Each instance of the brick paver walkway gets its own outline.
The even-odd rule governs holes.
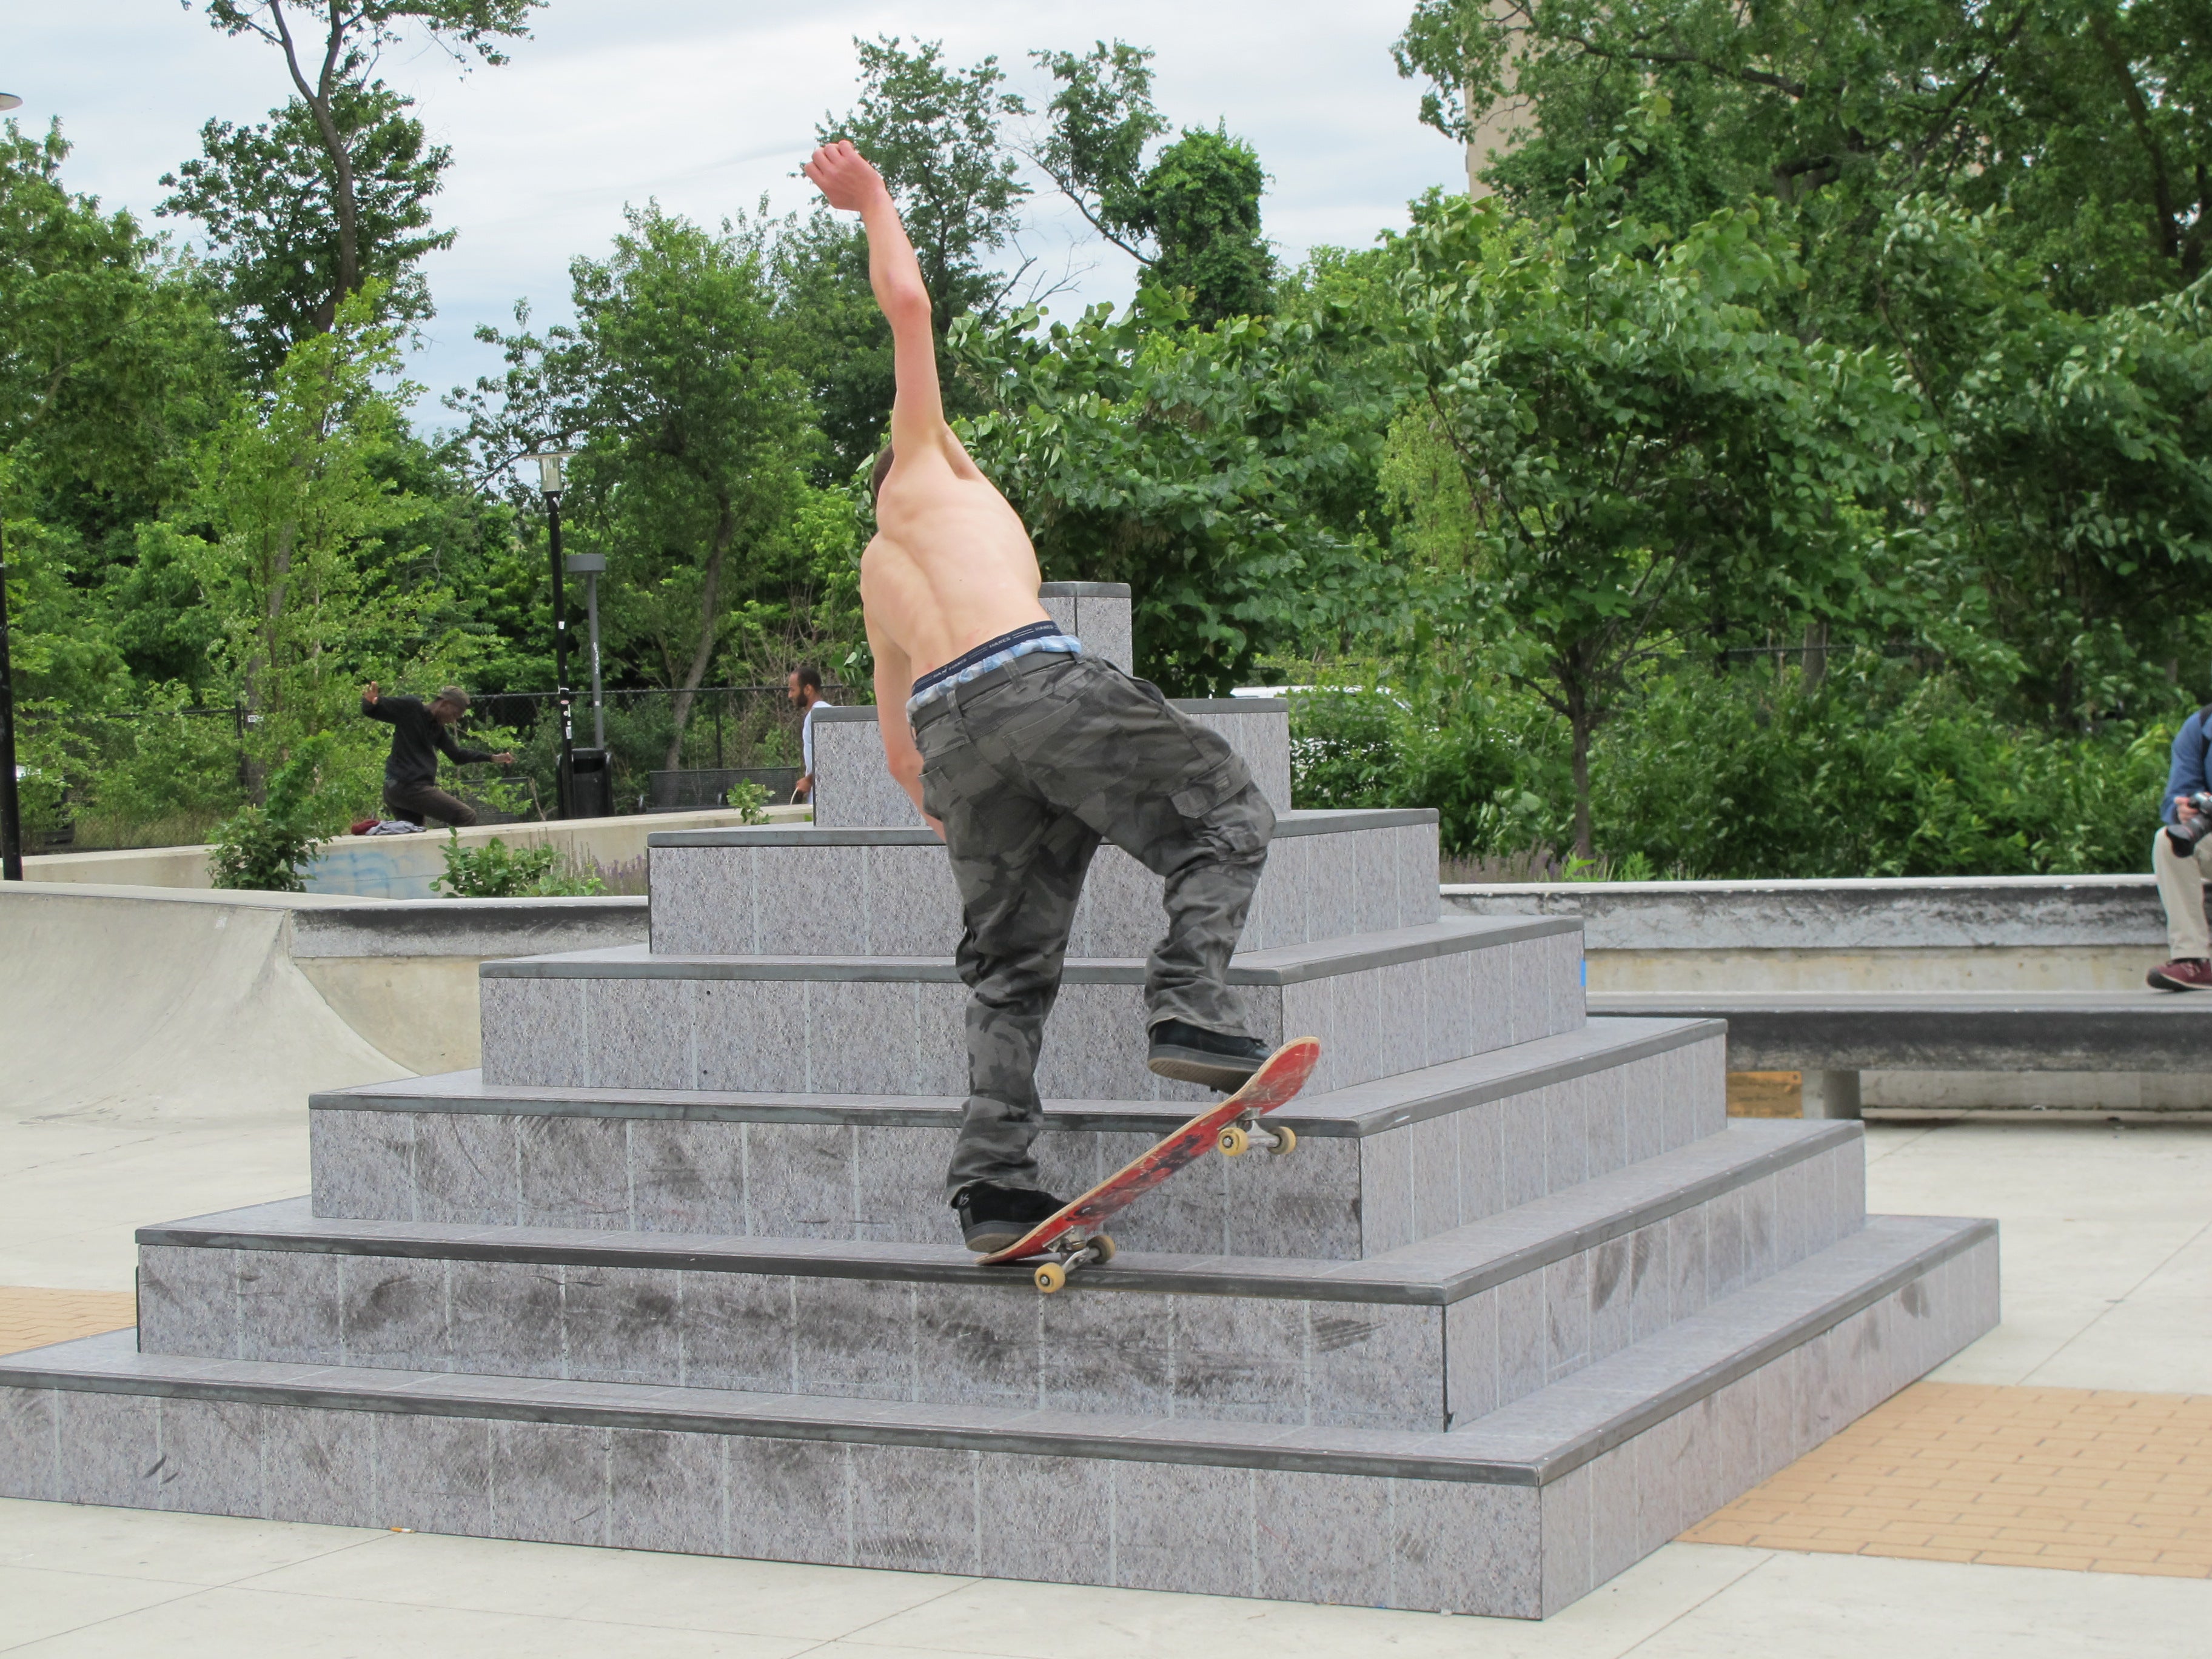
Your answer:
[[[1926,1383],[1912,1387],[1682,1536],[1689,1542],[2192,1577],[2212,1577],[2212,1396]]]
[[[128,1327],[136,1321],[135,1297],[129,1292],[0,1286],[0,1354],[10,1353]]]

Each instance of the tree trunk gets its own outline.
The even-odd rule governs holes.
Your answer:
[[[1804,637],[1802,673],[1802,684],[1808,691],[1816,689],[1821,683],[1826,675],[1829,633],[1828,623],[1824,620],[1813,623],[1808,629]]]
[[[333,167],[333,204],[340,234],[336,291],[317,313],[318,325],[326,332],[334,324],[337,306],[361,287],[355,175],[349,150],[335,120],[331,100],[344,42],[344,27],[333,6],[324,59],[317,81],[312,85],[303,75],[280,0],[269,0],[269,9],[297,91],[309,107]]]
[[[680,765],[683,739],[697,692],[711,661],[719,631],[715,622],[720,576],[734,531],[733,517],[726,503],[715,530],[710,554],[706,565],[701,601],[701,620],[697,645],[673,702],[674,732],[665,757],[665,769],[676,770]]]
[[[1585,860],[1594,859],[1589,761],[1593,725],[1589,708],[1578,690],[1570,693],[1572,778],[1575,794],[1573,835],[1573,852],[1576,857]]]

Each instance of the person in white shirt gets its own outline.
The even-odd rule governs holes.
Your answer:
[[[793,794],[793,801],[811,801],[814,782],[813,724],[817,709],[836,706],[823,699],[819,670],[810,665],[804,665],[792,671],[787,677],[787,695],[793,703],[805,711],[801,729],[803,775]]]

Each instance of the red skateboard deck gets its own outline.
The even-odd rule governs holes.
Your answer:
[[[1125,1166],[1038,1224],[1014,1243],[979,1259],[979,1265],[994,1265],[1048,1255],[1057,1258],[1035,1274],[1040,1290],[1057,1291],[1064,1282],[1066,1267],[1111,1259],[1112,1242],[1096,1231],[1099,1224],[1206,1152],[1240,1119],[1257,1117],[1293,1099],[1308,1080],[1322,1053],[1318,1038],[1294,1038],[1274,1052],[1237,1092],[1200,1113]],[[1296,1137],[1286,1130],[1274,1135],[1261,1134],[1284,1152],[1294,1146]]]

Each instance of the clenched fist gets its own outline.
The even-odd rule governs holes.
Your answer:
[[[879,173],[848,140],[818,147],[800,171],[820,188],[831,207],[842,210],[860,211],[888,191]]]

